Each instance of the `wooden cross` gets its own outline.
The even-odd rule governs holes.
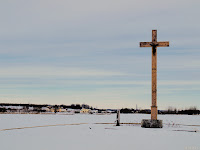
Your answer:
[[[169,44],[168,40],[167,42],[157,42],[157,30],[152,30],[152,42],[140,42],[140,47],[152,47],[152,98],[151,115],[151,120],[157,120],[157,47],[169,47]]]

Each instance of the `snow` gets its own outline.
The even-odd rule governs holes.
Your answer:
[[[117,127],[112,124],[94,124],[97,123],[114,123],[116,119],[116,114],[107,115],[77,114],[73,115],[37,114],[0,114],[0,146],[2,150],[53,150],[57,149],[90,150],[122,150],[126,149],[147,150],[177,150],[196,149],[200,150],[200,119],[200,115],[188,116],[190,115],[159,115],[158,118],[163,120],[164,126],[162,129],[151,129],[141,128],[139,124],[125,124],[119,127]],[[151,115],[137,114],[121,114],[120,118],[122,123],[140,123],[142,119],[149,119]],[[46,127],[40,127],[8,130],[2,131],[4,129],[27,127],[32,127],[35,126],[44,126]],[[73,125],[69,124],[84,123],[87,124]],[[188,125],[199,125],[199,126],[186,126]],[[56,126],[45,126],[46,125],[58,125]]]
[[[23,109],[23,106],[0,106],[0,108],[3,108],[10,109],[8,108],[13,109],[17,109],[18,110]]]

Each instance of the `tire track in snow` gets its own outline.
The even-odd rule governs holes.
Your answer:
[[[5,129],[0,129],[0,131],[2,131],[15,130],[25,129],[36,128],[47,127],[60,126],[74,125],[78,125],[87,124],[89,123],[76,123],[74,124],[63,124],[49,125],[36,126],[26,127],[13,128]]]

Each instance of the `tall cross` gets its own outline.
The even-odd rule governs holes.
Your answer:
[[[168,40],[167,42],[157,42],[157,30],[152,30],[152,42],[140,42],[140,47],[152,47],[152,98],[151,115],[151,120],[157,120],[157,47],[169,47],[169,44]]]

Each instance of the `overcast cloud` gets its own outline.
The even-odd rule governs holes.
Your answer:
[[[139,42],[146,41],[151,41],[151,29],[158,29],[158,41],[170,41],[170,48],[158,48],[158,105],[159,109],[165,109],[171,105],[181,108],[192,106],[200,107],[200,103],[199,99],[200,95],[200,51],[199,47],[200,35],[200,22],[199,18],[200,10],[200,0],[169,0],[167,1],[157,0],[75,0],[71,1],[67,0],[18,0],[2,1],[0,3],[0,17],[1,21],[0,28],[0,89],[1,87],[0,98],[1,102],[40,103],[58,104],[85,103],[95,106],[107,108],[135,107],[136,103],[139,107],[146,108],[150,108],[151,100],[151,48],[139,48]]]

